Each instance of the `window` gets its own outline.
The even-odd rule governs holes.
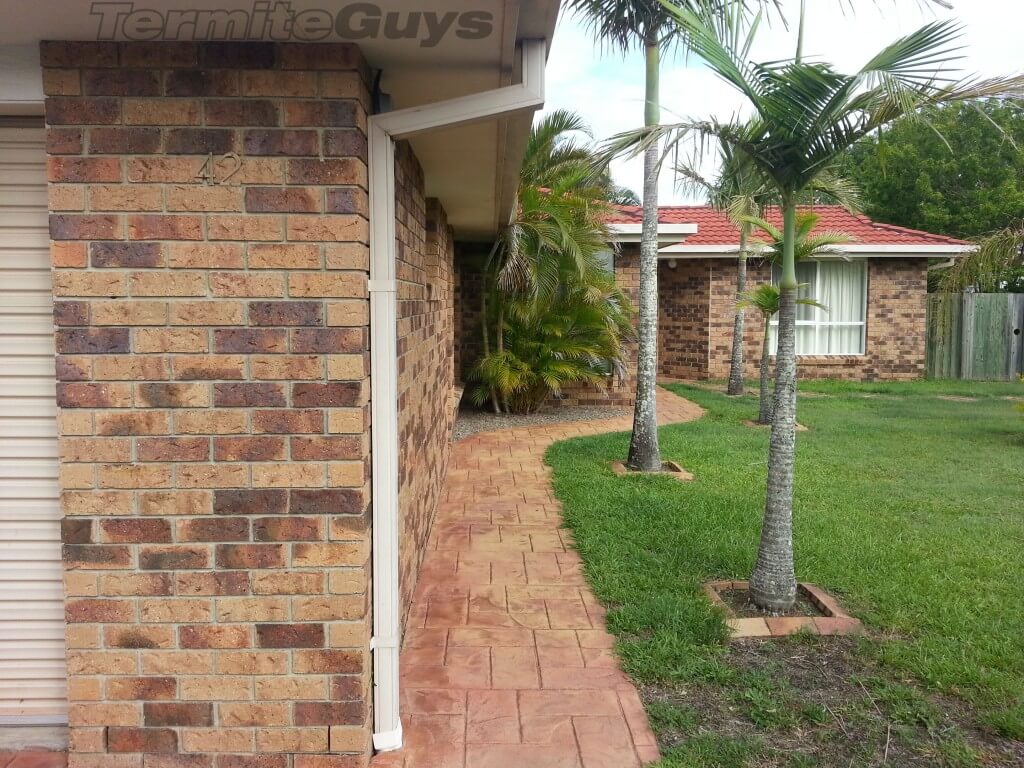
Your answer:
[[[596,254],[596,258],[600,266],[602,266],[607,271],[614,274],[614,251],[609,248],[600,251]]]
[[[837,261],[805,261],[797,264],[797,279],[801,285],[800,298],[812,298],[827,307],[827,311],[808,305],[797,305],[796,355],[864,355],[867,288],[867,260]],[[777,315],[771,322],[771,349],[776,350],[778,320]],[[773,281],[777,284],[781,278],[781,266],[776,266],[773,270]]]

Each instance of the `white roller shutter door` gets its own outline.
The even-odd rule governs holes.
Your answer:
[[[44,130],[31,128],[0,128],[0,722],[55,722],[67,716],[66,693],[53,331],[44,142]]]

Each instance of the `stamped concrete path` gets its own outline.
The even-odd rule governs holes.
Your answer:
[[[566,530],[542,455],[550,444],[568,438],[631,429],[629,416],[599,421],[557,424],[476,434],[454,444],[445,492],[434,524],[415,596],[401,658],[402,708],[407,745],[402,751],[377,755],[373,768],[636,768],[659,758],[657,746],[636,690],[618,666],[601,607],[583,578],[581,561]],[[658,389],[659,420],[664,424],[697,419],[703,411],[693,403]]]

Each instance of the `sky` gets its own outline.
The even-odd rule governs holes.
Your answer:
[[[874,53],[893,40],[936,18],[955,18],[964,26],[961,67],[968,73],[999,75],[1024,73],[1024,49],[1020,38],[1024,22],[1024,0],[951,0],[955,8],[947,10],[923,0],[808,0],[807,30],[805,36],[805,57],[828,61],[843,71],[854,71]],[[569,109],[582,114],[597,141],[642,125],[644,69],[642,53],[635,51],[626,56],[599,48],[580,19],[564,13],[556,30],[547,68],[546,110]],[[725,120],[742,111],[742,98],[699,63],[679,55],[664,61],[661,74],[662,122],[716,116]],[[795,29],[786,29],[776,18],[770,26],[762,26],[752,58],[760,62],[792,57],[796,38]],[[613,162],[612,171],[616,182],[640,193],[642,186],[642,160],[638,158]],[[659,203],[663,205],[703,202],[678,189],[670,169],[666,168],[659,183]],[[795,20],[800,0],[782,0],[787,19]],[[710,160],[702,166],[705,173],[712,173],[715,167]],[[855,15],[849,11],[851,2],[858,9]]]

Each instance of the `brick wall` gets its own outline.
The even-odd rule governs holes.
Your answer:
[[[799,376],[806,378],[839,378],[861,380],[904,380],[922,378],[925,368],[927,277],[927,259],[910,259],[883,258],[869,260],[866,347],[863,356],[799,357]],[[711,350],[707,378],[723,379],[728,377],[732,335],[732,318],[735,290],[735,263],[731,260],[711,260]],[[757,377],[764,327],[759,314],[748,310],[745,328],[745,366],[748,377]],[[752,261],[748,269],[748,284],[752,286],[770,280],[770,268]]]
[[[706,260],[677,260],[674,269],[665,259],[659,262],[659,323],[658,338],[660,375],[677,378],[703,378],[708,374],[710,265]]]
[[[409,608],[448,465],[454,411],[452,407],[454,327],[452,280],[453,266],[452,240],[444,210],[437,200],[424,200],[423,173],[407,143],[399,143],[396,161],[397,234],[398,248],[398,328],[400,487],[400,589],[403,619]]]
[[[369,747],[368,602],[366,107],[365,67],[356,48],[346,45],[57,43],[42,44],[47,119],[58,386],[72,768],[348,768],[364,765]],[[204,184],[204,164],[217,183]]]

